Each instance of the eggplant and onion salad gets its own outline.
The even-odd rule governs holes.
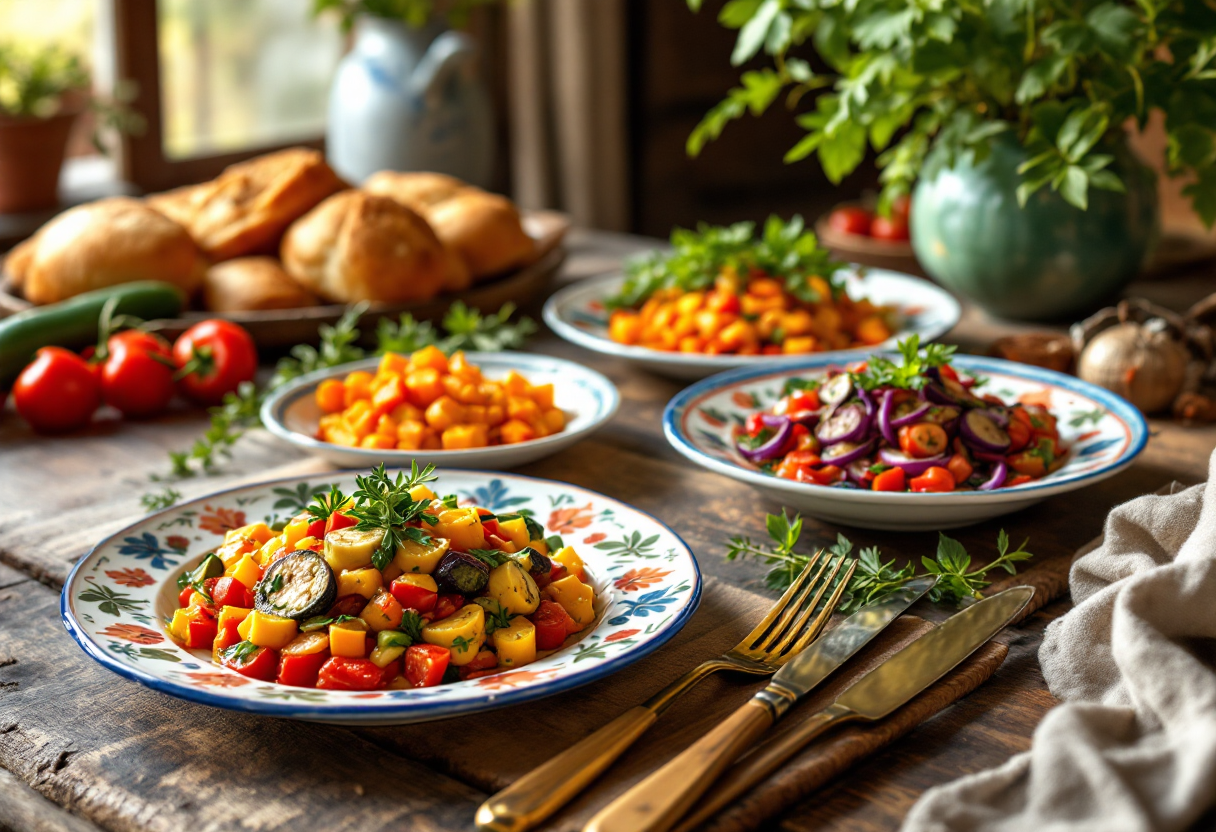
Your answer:
[[[1069,450],[1061,444],[1056,417],[1042,406],[1005,402],[998,397],[981,393],[982,379],[960,375],[949,363],[955,347],[931,344],[922,351],[916,336],[899,344],[902,364],[874,355],[866,363],[830,372],[821,379],[788,378],[776,404],[771,409],[752,413],[735,434],[736,451],[748,461],[778,477],[819,485],[899,492],[985,491],[1015,486],[1046,476],[1064,465]]]
[[[358,490],[349,497],[334,487],[278,531],[258,522],[227,532],[223,545],[179,577],[179,606],[166,630],[187,649],[210,649],[214,662],[243,676],[293,686],[343,690],[425,687],[473,678],[530,663],[594,622],[594,593],[579,555],[529,517],[462,505],[454,495],[440,498],[431,489],[432,467],[390,478],[382,467],[356,479]]]

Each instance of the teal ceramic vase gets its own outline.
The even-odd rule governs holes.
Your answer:
[[[930,178],[922,178],[914,190],[911,212],[911,241],[920,264],[940,284],[999,318],[1041,321],[1075,319],[1099,308],[1139,273],[1159,235],[1155,175],[1122,146],[1112,167],[1128,187],[1125,194],[1090,187],[1087,210],[1079,210],[1047,186],[1031,196],[1025,208],[1019,206],[1015,191],[1022,180],[1016,169],[1028,156],[1012,137],[996,139],[990,155],[977,165],[964,160]]]

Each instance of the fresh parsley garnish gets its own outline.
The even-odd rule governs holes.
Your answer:
[[[495,609],[491,609],[487,606],[483,606],[486,615],[485,622],[485,630],[488,635],[499,629],[505,629],[509,627],[511,620],[514,616],[505,608],[495,603]]]
[[[325,522],[340,508],[347,502],[348,498],[339,488],[337,484],[331,484],[328,494],[318,494],[314,497],[313,501],[305,510],[314,522],[320,521]]]
[[[300,632],[308,632],[324,628],[332,624],[342,623],[346,621],[355,620],[356,616],[344,615],[340,615],[336,617],[324,616],[318,616],[305,620],[299,627]]]
[[[282,589],[283,585],[283,575],[280,573],[276,573],[270,582],[266,590],[266,595],[273,595]]]
[[[957,348],[953,345],[931,344],[921,350],[919,335],[915,335],[897,344],[902,358],[902,364],[897,364],[884,356],[878,355],[870,356],[864,370],[852,373],[855,384],[866,390],[873,390],[880,387],[892,387],[919,391],[929,380],[925,373],[930,369],[948,364]]]
[[[428,465],[420,471],[416,461],[412,461],[409,477],[400,471],[395,480],[386,473],[383,463],[369,475],[356,477],[357,490],[353,494],[355,505],[346,512],[358,521],[355,528],[361,530],[382,530],[384,534],[381,544],[372,554],[373,565],[378,569],[383,569],[391,562],[399,545],[407,539],[427,546],[432,539],[420,529],[406,525],[421,520],[433,523],[438,519],[426,512],[430,501],[414,500],[410,495],[411,489],[436,479],[433,465]]]
[[[402,621],[397,629],[409,636],[414,644],[422,641],[422,632],[423,622],[419,614],[413,610],[405,610]]]
[[[470,549],[467,553],[480,560],[492,568],[502,565],[511,559],[509,555],[497,549]]]
[[[821,385],[820,381],[813,379],[806,379],[794,377],[786,380],[781,390],[780,397],[785,398],[797,392],[812,391],[817,391]]]
[[[451,648],[459,652],[466,652],[473,646],[474,642],[462,636],[457,636],[452,643]]]
[[[453,510],[459,508],[459,497],[455,494],[450,494],[445,496],[441,499],[446,509]]]
[[[551,536],[544,538],[544,542],[551,553],[559,552],[560,550],[566,548],[563,539],[558,535],[551,535]]]
[[[241,641],[225,649],[221,652],[221,656],[227,661],[242,665],[248,662],[254,653],[259,649],[258,646],[248,641]]]
[[[517,513],[499,514],[497,518],[500,521],[509,521],[519,519],[523,520],[529,536],[529,540],[538,540],[544,538],[544,527],[529,514],[522,512]]]

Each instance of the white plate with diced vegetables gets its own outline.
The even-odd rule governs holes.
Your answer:
[[[147,516],[98,544],[70,573],[61,599],[64,625],[88,655],[119,675],[169,695],[212,706],[309,721],[368,725],[422,722],[529,701],[602,679],[660,647],[684,625],[698,604],[701,586],[697,563],[685,543],[663,523],[617,500],[567,484],[501,473],[447,470],[438,473],[414,470],[336,473],[322,480],[280,480],[219,492]]]

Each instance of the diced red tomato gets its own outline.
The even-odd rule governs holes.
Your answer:
[[[434,620],[440,620],[449,617],[461,608],[465,602],[463,595],[456,593],[439,593],[434,608]]]
[[[775,474],[780,477],[793,480],[797,479],[799,470],[818,466],[823,462],[817,452],[810,450],[794,450],[787,454],[775,470]]]
[[[973,466],[968,460],[966,456],[961,453],[955,453],[951,457],[946,466],[947,469],[952,475],[956,484],[960,485],[970,478],[974,470]]]
[[[872,485],[872,490],[876,491],[903,492],[906,487],[906,475],[903,469],[899,467],[893,467],[876,475],[873,480]]]
[[[955,480],[950,471],[943,467],[935,466],[925,471],[922,475],[912,478],[909,484],[912,492],[949,492],[955,490]]]
[[[367,691],[376,689],[381,685],[383,677],[381,669],[368,659],[339,657],[330,657],[322,665],[319,671],[316,687],[320,689]]]
[[[399,658],[389,663],[381,669],[382,677],[380,687],[386,687],[396,678],[402,674],[403,664]]]
[[[928,422],[921,422],[900,428],[898,435],[901,450],[906,454],[915,458],[922,459],[940,454],[948,448],[948,437],[944,429],[938,425]]]
[[[211,594],[216,607],[231,606],[245,608],[252,608],[254,604],[253,594],[243,582],[231,577],[222,577],[217,579]]]
[[[797,450],[807,437],[814,438],[809,429],[804,425],[800,424],[796,424],[792,427],[790,436],[787,440],[782,450],[786,453]]]
[[[340,512],[333,512],[329,517],[325,526],[325,533],[327,534],[331,532],[356,525],[358,521],[354,518]]]
[[[559,603],[544,599],[530,618],[536,628],[536,645],[538,650],[551,650],[556,649],[562,645],[569,633],[569,626],[573,623],[571,617]]]
[[[191,598],[195,591],[193,586],[188,585],[181,590],[178,597],[179,607],[184,608],[189,606],[191,602]]]
[[[1017,418],[1010,419],[1006,430],[1011,440],[1010,451],[1015,452],[1019,451],[1026,447],[1030,440],[1032,435],[1031,429],[1025,421]],[[1023,412],[1020,408],[1013,410],[1014,415]]]
[[[938,367],[938,371],[942,377],[961,384],[962,382],[956,370],[948,364],[944,364]]]
[[[411,686],[416,688],[436,686],[441,683],[449,663],[451,654],[449,649],[437,645],[425,644],[415,644],[406,649],[405,656],[405,675]]]
[[[187,649],[202,649],[211,648],[217,633],[217,625],[214,618],[205,615],[201,615],[189,621],[186,644]]]
[[[238,631],[239,621],[232,619],[227,619],[219,628],[213,644],[213,651],[217,652],[241,641],[242,639]]]
[[[1034,478],[1039,478],[1047,474],[1047,464],[1044,459],[1033,450],[1027,450],[1007,456],[1008,466],[1019,474]]]
[[[492,651],[482,650],[468,663],[460,668],[460,679],[466,680],[484,675],[489,671],[497,669],[498,665],[498,658]]]
[[[786,400],[786,412],[791,413],[816,410],[820,408],[821,402],[817,391],[811,390],[804,390],[791,395]]]
[[[555,560],[551,561],[551,569],[549,579],[549,583],[550,583],[560,580],[566,576],[568,571],[564,565]]]
[[[1018,475],[1008,480],[1004,483],[1004,487],[1012,487],[1030,482],[1035,478],[1025,475]]]
[[[1035,405],[1026,405],[1023,409],[1028,419],[1029,426],[1034,434],[1049,436],[1058,436],[1057,422],[1056,417],[1043,407]]]
[[[764,422],[764,414],[758,411],[750,414],[747,418],[744,426],[746,431],[749,436],[757,436],[767,427]]]
[[[804,466],[799,469],[795,477],[796,481],[824,485],[830,485],[840,481],[844,475],[842,469],[834,465],[825,465],[817,469]]]
[[[434,610],[436,606],[439,596],[437,592],[428,589],[403,580],[394,580],[389,587],[393,596],[404,609],[411,609],[420,613]]]
[[[358,616],[367,604],[367,600],[364,596],[356,594],[350,594],[337,599],[330,609],[328,615],[334,618],[344,615],[354,616]]]
[[[233,670],[242,675],[263,681],[273,681],[276,677],[278,666],[278,653],[273,648],[259,647],[243,659],[231,659],[221,655],[221,665]]]
[[[280,684],[300,687],[313,688],[317,686],[319,670],[330,657],[328,651],[324,650],[319,652],[310,654],[282,655],[279,663],[277,681]]]
[[[318,519],[312,521],[307,527],[305,537],[311,537],[319,540],[323,539],[325,534],[327,521]]]

